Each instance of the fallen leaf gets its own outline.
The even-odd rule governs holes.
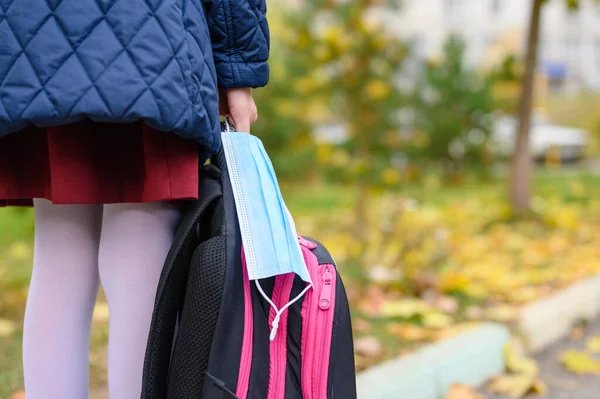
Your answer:
[[[530,394],[544,395],[547,391],[547,386],[544,381],[543,381],[539,378],[537,378],[534,382],[534,383],[530,392]]]
[[[484,397],[476,392],[470,387],[465,385],[459,384],[453,384],[450,388],[448,393],[444,399],[484,399]]]
[[[105,322],[109,320],[109,311],[108,306],[106,303],[100,302],[95,305],[93,316],[93,321],[98,322]]]
[[[423,315],[423,319],[422,321],[424,326],[431,328],[441,329],[452,325],[453,321],[452,317],[446,314],[437,312],[430,312],[432,313],[427,313]]]
[[[475,306],[469,306],[466,310],[466,315],[468,319],[474,320],[478,320],[482,319],[484,314],[483,310],[479,307]]]
[[[455,313],[458,311],[459,307],[458,301],[455,298],[446,296],[442,296],[436,300],[434,306],[443,311],[447,313]]]
[[[380,314],[385,317],[396,318],[409,318],[414,316],[423,314],[431,310],[431,307],[424,301],[416,299],[401,299],[403,300],[391,301],[383,304],[381,308]]]
[[[402,274],[398,270],[394,270],[381,265],[377,265],[369,269],[368,273],[368,277],[372,282],[383,285],[393,283],[401,280]]]
[[[508,322],[514,320],[517,314],[516,310],[510,306],[506,305],[499,305],[488,309],[484,311],[484,316],[489,319],[494,321],[503,322]]]
[[[538,367],[536,361],[525,356],[524,350],[519,341],[513,339],[504,347],[504,354],[507,371],[517,374],[525,374],[534,376],[538,374]]]
[[[0,337],[9,337],[13,335],[18,329],[18,324],[10,320],[4,319],[0,319]]]
[[[505,395],[517,399],[522,398],[530,393],[539,392],[545,390],[545,385],[537,376],[528,374],[515,374],[507,375],[509,374],[496,377],[488,386],[488,392],[496,394]]]
[[[587,347],[589,351],[596,354],[600,353],[600,336],[596,336],[591,338],[587,341]]]
[[[359,356],[355,354],[355,366],[357,371],[361,371],[366,369],[371,365],[371,361],[365,357],[363,356]]]
[[[17,261],[21,261],[29,259],[31,255],[31,248],[26,242],[18,241],[14,243],[9,247],[9,255],[10,259]]]
[[[471,282],[467,277],[458,273],[450,273],[450,274],[443,276],[441,281],[440,288],[442,292],[446,293],[450,293],[465,292],[468,288]]]
[[[372,328],[372,325],[367,321],[363,319],[356,319],[358,320],[353,320],[352,326],[355,332],[360,333],[365,333],[369,332]]]
[[[383,347],[379,339],[375,337],[371,336],[361,338],[357,339],[354,344],[355,352],[359,355],[366,357],[376,357],[380,356],[383,352]]]
[[[431,330],[427,332],[427,338],[432,341],[436,341],[453,337],[474,327],[478,325],[474,323],[463,323],[456,325],[450,326],[446,328]]]
[[[427,335],[425,330],[422,328],[414,325],[403,323],[397,323],[393,324],[390,324],[386,329],[387,332],[392,335],[400,338],[406,341],[420,341],[425,339]]]
[[[569,335],[569,339],[575,341],[581,339],[585,334],[585,328],[580,326],[573,328]]]
[[[567,350],[560,355],[560,360],[563,365],[571,372],[575,374],[600,374],[600,361],[593,358],[587,353],[575,350]]]

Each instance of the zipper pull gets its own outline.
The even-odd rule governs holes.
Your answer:
[[[328,267],[327,267],[322,277],[323,282],[324,284],[321,293],[319,301],[319,308],[323,310],[327,310],[331,307],[332,285],[333,277]]]

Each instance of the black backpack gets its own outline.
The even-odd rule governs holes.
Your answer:
[[[283,313],[274,341],[270,341],[271,326],[275,312],[248,279],[245,269],[242,243],[233,195],[224,156],[222,151],[200,170],[199,200],[189,204],[176,235],[175,241],[168,255],[159,283],[144,365],[142,399],[352,399],[356,398],[355,372],[351,323],[347,297],[333,258],[323,246],[311,239],[299,237],[305,260],[315,286]],[[306,287],[306,283],[292,274],[261,280],[261,286],[277,307],[298,296]]]

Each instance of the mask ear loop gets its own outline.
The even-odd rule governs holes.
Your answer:
[[[280,309],[279,310],[272,300],[266,294],[260,285],[259,280],[255,280],[255,284],[261,295],[269,304],[276,312],[275,317],[272,323],[271,327],[272,327],[269,338],[271,342],[274,340],[278,331],[279,326],[279,322],[283,313],[291,306],[302,298],[306,293],[309,289],[313,288],[313,284],[309,283],[303,291],[295,298]],[[225,128],[225,133],[237,132],[236,131],[235,127],[228,116],[226,116],[223,123]],[[291,216],[286,208],[289,217],[291,218]]]
[[[276,312],[275,317],[272,323],[272,327],[269,339],[272,341],[275,339],[278,330],[279,324],[280,319],[283,313],[291,306],[303,297],[313,286],[312,284],[308,284],[306,288],[295,298],[280,309],[279,309],[266,294],[260,285],[259,280],[254,280],[257,288],[262,296]]]
[[[236,129],[229,116],[225,116],[224,120],[225,132],[227,133],[236,132]]]

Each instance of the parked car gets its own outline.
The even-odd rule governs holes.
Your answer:
[[[585,149],[589,142],[589,134],[584,130],[576,128],[551,124],[546,121],[544,117],[534,116],[532,122],[530,146],[532,155],[536,160],[544,160],[552,150],[557,150],[563,162],[572,162],[582,159],[585,153]],[[495,151],[504,156],[511,156],[514,150],[516,132],[518,127],[518,122],[515,118],[509,117],[502,117],[495,121],[492,137],[492,143]]]

